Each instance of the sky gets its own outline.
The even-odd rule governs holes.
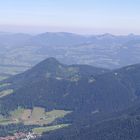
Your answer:
[[[72,32],[82,34],[100,34],[104,33],[121,34],[130,34],[128,33],[140,34],[140,0],[0,0],[0,31],[13,32],[28,32],[32,33],[49,32]]]

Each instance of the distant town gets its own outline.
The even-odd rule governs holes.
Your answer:
[[[32,140],[40,136],[38,135],[37,135],[31,132],[26,133],[20,132],[18,133],[16,133],[12,136],[0,137],[0,140]]]

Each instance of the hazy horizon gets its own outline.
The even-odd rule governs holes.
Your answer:
[[[130,1],[132,0],[123,0],[125,1],[119,0],[116,1],[112,0],[78,0],[74,1],[74,0],[69,1],[65,0],[58,0],[60,1],[55,0],[51,1],[47,0],[39,0],[41,1],[33,0],[29,0],[31,1],[26,0],[22,1],[16,0],[7,0],[1,1],[0,10],[0,17],[1,15],[0,24],[0,31],[13,32],[37,33],[46,32],[46,31],[51,32],[71,32],[81,34],[102,34],[106,33],[117,34],[128,34],[132,33],[136,34],[140,34],[140,30],[139,27],[140,21],[138,13],[140,12],[139,4],[140,6],[140,1],[136,0]]]
[[[13,30],[6,30],[8,31],[4,30],[0,30],[0,33],[3,34],[21,34],[36,35],[48,33],[68,33],[77,35],[88,36],[95,36],[93,35],[97,36],[100,35],[98,36],[102,35],[106,35],[121,36],[125,36],[134,35],[139,36],[140,34],[140,33],[138,34],[131,32],[133,33],[129,32],[131,33],[125,33],[119,34],[115,33],[117,34],[108,32],[94,33],[96,32],[92,33],[84,33],[78,32],[64,31],[59,30],[61,31],[54,30],[56,31],[54,31],[50,30],[52,31],[47,30],[36,32],[25,31],[24,29],[24,31],[20,30],[19,31]]]

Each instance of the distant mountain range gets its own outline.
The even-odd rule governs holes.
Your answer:
[[[92,66],[86,65],[69,65],[63,64],[54,58],[51,57],[41,62],[32,68],[26,71],[25,72],[9,78],[0,82],[0,111],[1,117],[0,122],[10,122],[12,117],[12,119],[22,113],[22,110],[25,110],[22,116],[17,120],[22,122],[23,116],[29,121],[31,115],[25,117],[31,109],[33,113],[36,109],[43,113],[42,109],[49,112],[54,110],[64,112],[71,112],[64,116],[54,120],[50,125],[70,124],[70,127],[64,128],[51,132],[42,135],[42,139],[59,140],[57,139],[66,140],[87,140],[85,139],[92,140],[138,140],[140,137],[139,133],[138,133],[140,129],[139,125],[140,121],[139,117],[140,111],[139,107],[140,103],[140,64],[131,65],[119,69],[113,70],[109,70],[101,68],[97,68]],[[43,121],[46,119],[42,117],[37,122]],[[24,119],[25,125],[27,123]],[[29,126],[32,127],[38,127],[36,126]],[[13,116],[13,111],[15,115]],[[32,123],[34,122],[32,119]]]
[[[139,52],[140,54],[140,36],[132,34],[124,36],[117,36],[109,34],[97,35],[93,35],[87,36],[69,33],[61,32],[53,33],[48,32],[36,35],[32,35],[20,33],[15,34],[9,33],[0,33],[0,73],[11,74],[13,75],[26,70],[48,57],[55,57],[60,61],[66,64],[86,64],[94,66],[108,68],[110,69],[119,68],[123,66],[139,63],[140,59]]]

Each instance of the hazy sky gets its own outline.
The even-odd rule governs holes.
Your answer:
[[[49,31],[64,31],[82,33],[86,33],[84,34],[90,33],[94,34],[103,33],[125,34],[132,33],[140,34],[140,0],[0,0],[0,30],[3,31],[26,32],[31,32],[33,33]]]

